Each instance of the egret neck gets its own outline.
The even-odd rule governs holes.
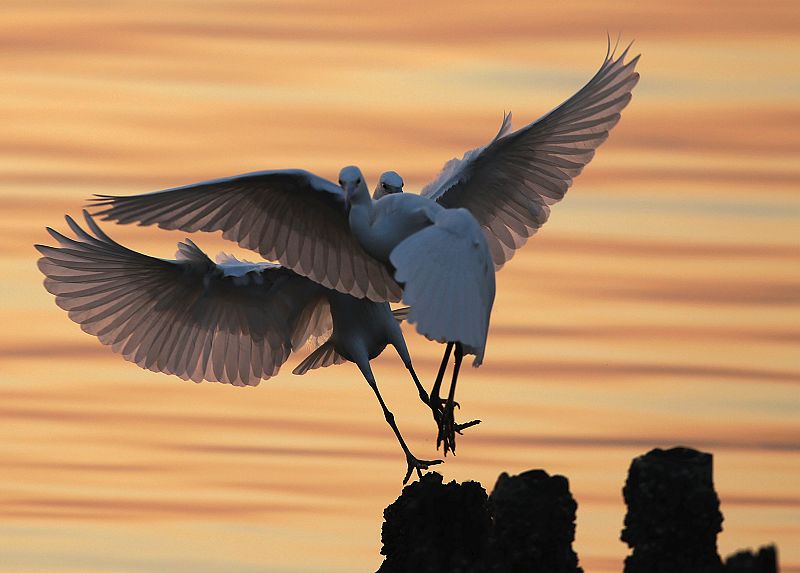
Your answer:
[[[373,207],[373,200],[363,179],[360,179],[358,183],[352,181],[347,183],[345,191],[349,199],[350,206],[348,216],[350,229],[362,247],[370,244],[372,237]]]

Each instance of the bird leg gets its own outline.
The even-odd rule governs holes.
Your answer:
[[[410,355],[399,327],[399,325],[394,332],[390,333],[390,342],[395,348],[407,369],[410,373],[418,392],[420,399],[426,406],[430,406],[430,397],[421,383],[413,367]],[[391,336],[393,334],[396,336]]]
[[[460,425],[454,421],[454,407],[460,407],[458,402],[454,400],[455,390],[455,383],[463,354],[461,343],[448,342],[443,357],[437,376],[431,391],[429,404],[438,427],[437,450],[441,442],[445,443],[445,456],[449,450],[455,453],[455,433],[462,434],[462,430],[479,424],[481,420],[474,420]],[[456,360],[450,389],[447,400],[442,399],[439,394],[446,369],[453,346],[456,346]]]
[[[358,365],[368,383],[374,392],[379,402],[384,414],[385,419],[390,426],[396,437],[406,457],[407,465],[407,471],[403,480],[404,485],[408,482],[411,476],[412,472],[416,471],[418,477],[422,478],[422,470],[428,470],[430,466],[443,463],[443,460],[420,460],[413,455],[407,446],[395,422],[394,416],[385,403],[379,391],[368,361],[363,366],[360,362]]]
[[[418,391],[419,396],[422,402],[426,405],[430,406],[431,400],[428,394],[423,386],[420,381],[414,370],[412,365],[409,363],[407,367],[411,375],[415,385]]]
[[[445,457],[449,449],[455,455],[455,429],[454,412],[455,404],[454,397],[458,374],[463,357],[463,351],[460,343],[455,343],[455,359],[451,383],[447,400],[442,408],[437,439],[437,450],[442,443]]]
[[[449,359],[454,343],[448,341],[440,366],[438,373],[431,391],[429,405],[433,413],[435,419],[438,424],[441,417],[444,401],[440,397],[440,389]]]

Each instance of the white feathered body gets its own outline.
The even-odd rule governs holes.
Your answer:
[[[392,314],[389,304],[360,299],[334,291],[329,291],[328,296],[333,325],[330,341],[338,354],[350,361],[356,362],[364,355],[370,360],[380,355],[388,344],[395,344],[402,339],[402,333],[398,322]]]
[[[350,227],[359,243],[366,252],[380,261],[387,262],[393,249],[401,242],[413,234],[431,225],[437,213],[443,209],[440,205],[416,194],[400,193],[387,195],[375,201],[368,197],[368,193],[358,193],[367,196],[355,198],[349,213]]]
[[[388,195],[375,202],[370,197],[363,182],[352,195],[349,223],[355,238],[369,255],[394,267],[396,280],[404,287],[403,301],[412,306],[408,320],[416,325],[419,332],[430,339],[442,342],[461,342],[466,352],[475,355],[474,365],[480,365],[484,354],[490,316],[495,294],[494,265],[485,237],[475,217],[466,209],[446,209],[426,197],[403,193]]]
[[[444,209],[436,215],[434,224],[412,235],[398,245],[391,253],[390,262],[397,269],[395,279],[405,286],[403,299],[410,307],[408,322],[416,325],[417,331],[432,340],[443,342],[462,342],[466,353],[475,355],[473,366],[480,366],[484,356],[490,317],[495,295],[495,271],[486,240],[475,218],[465,209]]]

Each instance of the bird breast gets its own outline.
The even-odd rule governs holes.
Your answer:
[[[397,245],[408,237],[431,224],[435,213],[442,209],[439,205],[427,199],[407,192],[384,196],[380,201],[373,203],[373,209],[369,226],[364,233],[355,233],[362,247],[373,257],[384,262],[388,262],[391,252]]]
[[[374,302],[367,299],[360,299],[335,291],[331,291],[328,296],[333,324],[333,331],[331,338],[338,353],[350,360],[358,349],[362,349],[371,359],[380,354],[389,342],[390,329],[397,324],[392,314],[389,304]]]

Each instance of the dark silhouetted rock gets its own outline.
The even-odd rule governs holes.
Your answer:
[[[575,534],[575,521],[577,505],[569,490],[568,480],[561,475],[549,476],[544,470],[533,470],[514,476],[501,474],[489,499],[489,507],[494,519],[483,567],[487,573],[579,573],[578,558],[572,547]]]
[[[500,475],[491,496],[476,482],[444,484],[441,474],[432,472],[404,488],[399,498],[385,509],[382,536],[384,561],[377,573],[583,573],[573,548],[577,505],[570,492],[568,480],[562,476],[551,476],[542,470],[531,470],[515,476]],[[628,509],[621,537],[633,550],[625,560],[624,573],[778,573],[775,546],[762,547],[757,553],[743,551],[730,556],[723,566],[717,551],[717,538],[722,522],[719,498],[714,490],[712,456],[692,449],[678,447],[667,450],[655,449],[633,460],[623,492]]]
[[[480,484],[472,481],[459,484],[454,481],[444,485],[442,476],[434,471],[424,475],[421,480],[405,487],[398,499],[384,510],[385,523],[382,528],[382,553],[386,557],[378,573],[473,573],[483,554],[491,522],[487,507],[487,493]]]
[[[777,573],[778,569],[777,562],[777,551],[775,545],[761,547],[757,553],[750,551],[740,551],[728,557],[725,562],[725,573]]]
[[[669,450],[655,449],[633,460],[623,492],[628,509],[621,537],[634,551],[625,560],[624,573],[720,573],[724,570],[717,551],[717,535],[721,530],[722,516],[719,509],[719,499],[713,487],[712,456],[692,449],[677,447]]]
[[[443,484],[442,476],[435,472],[427,473],[420,481],[405,487],[399,498],[384,511],[385,522],[382,529],[382,554],[387,557],[377,573],[581,573],[576,555],[572,548],[575,532],[576,503],[570,493],[567,479],[562,476],[550,476],[542,470],[532,470],[516,476],[501,475],[488,502],[485,490],[476,482]]]

